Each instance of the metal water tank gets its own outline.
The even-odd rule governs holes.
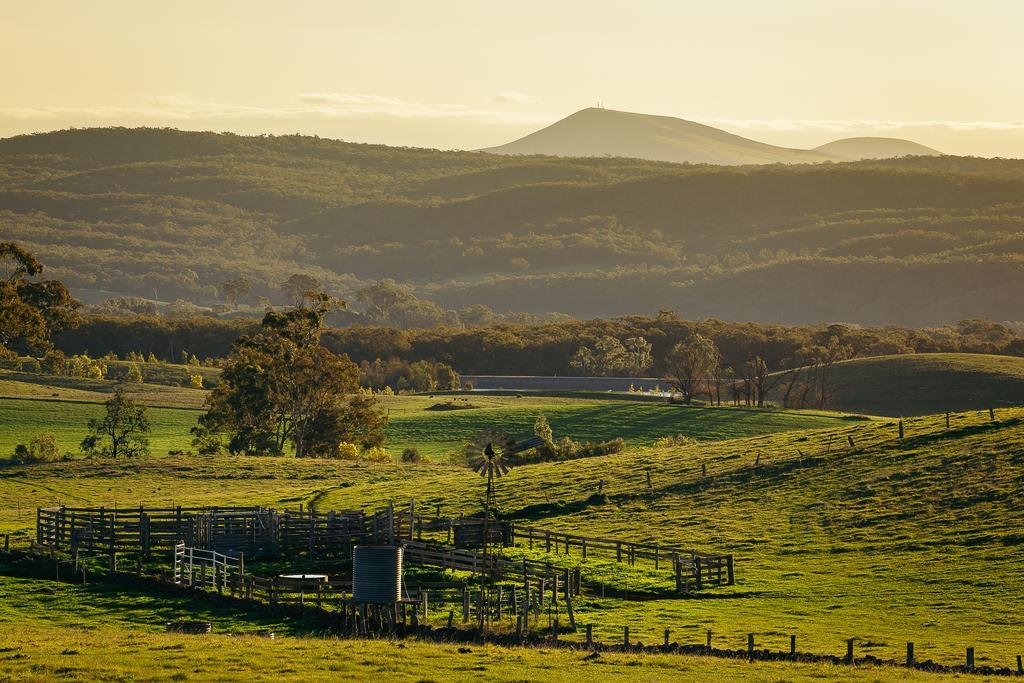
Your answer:
[[[401,586],[403,549],[397,546],[375,545],[355,546],[353,550],[353,583],[352,594],[354,603],[387,604],[398,602],[401,598]]]

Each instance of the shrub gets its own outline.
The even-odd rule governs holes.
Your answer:
[[[449,464],[464,467],[468,465],[467,453],[463,450],[456,450],[448,453],[445,459]]]
[[[189,386],[196,389],[203,389],[203,375],[197,373],[197,374],[188,374]]]
[[[381,446],[376,446],[367,450],[365,453],[366,460],[370,462],[393,462],[392,456],[387,450],[387,449]]]
[[[52,375],[65,375],[67,367],[67,360],[65,355],[62,351],[56,350],[51,350],[43,356],[41,364],[43,371]]]
[[[105,378],[107,373],[107,365],[105,361],[101,359],[93,359],[86,355],[82,354],[73,356],[67,361],[68,374],[73,377],[100,379]]]
[[[660,448],[686,446],[696,445],[698,443],[696,439],[682,434],[675,434],[662,437],[655,442],[655,446]]]
[[[359,459],[359,449],[356,444],[348,442],[341,442],[338,446],[336,458],[344,460],[354,461]]]
[[[142,374],[137,364],[133,362],[129,366],[126,377],[127,381],[135,383],[143,383],[143,378]]]
[[[21,363],[21,369],[23,372],[34,373],[39,373],[41,369],[39,361],[34,358],[30,358]]]
[[[416,448],[406,448],[402,451],[401,460],[404,463],[419,463],[423,460],[422,456]]]
[[[546,417],[542,415],[536,419],[534,427],[534,435],[544,440],[544,446],[550,449],[554,440],[553,432]]]
[[[18,368],[20,365],[18,353],[12,351],[1,345],[0,346],[0,367],[13,370]]]
[[[56,438],[53,434],[44,432],[36,435],[30,440],[29,445],[18,444],[15,449],[13,460],[19,463],[28,463],[47,462],[57,460],[59,455]]]

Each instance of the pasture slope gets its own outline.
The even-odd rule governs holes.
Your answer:
[[[858,648],[884,658],[900,658],[907,641],[914,641],[921,656],[956,663],[971,644],[987,662],[1008,665],[1024,646],[1023,584],[1024,511],[1018,503],[1024,486],[1024,409],[1003,409],[992,423],[987,412],[953,414],[947,431],[944,416],[909,418],[904,439],[897,439],[896,421],[873,421],[830,430],[782,433],[668,449],[636,449],[603,458],[519,468],[500,481],[497,500],[505,514],[584,534],[604,534],[736,554],[737,586],[695,600],[605,601],[588,599],[579,608],[605,640],[615,638],[627,624],[638,640],[656,642],[663,627],[671,626],[681,639],[699,643],[706,628],[738,646],[748,631],[778,643],[794,632],[811,651],[833,652],[847,638],[857,638]],[[323,509],[355,507],[375,500],[416,498],[423,505],[468,501],[479,494],[480,482],[462,471],[425,472],[415,477],[397,477],[332,488],[316,500]],[[623,589],[645,590],[648,577],[624,577]],[[592,497],[602,479],[608,502]]]
[[[98,585],[84,587],[61,583],[0,576],[0,679],[15,681],[91,680],[122,681],[204,681],[243,680],[256,682],[364,680],[373,677],[389,681],[633,681],[780,681],[808,682],[837,677],[853,683],[936,680],[935,675],[888,668],[856,668],[821,664],[759,663],[674,655],[605,654],[595,659],[580,653],[542,648],[471,647],[406,640],[356,640],[310,637],[279,637],[316,635],[311,624],[302,623],[297,629],[294,619],[282,621],[198,599],[187,600]],[[161,623],[180,618],[211,620],[222,633],[202,637],[162,633]],[[279,636],[275,641],[254,634],[257,629],[273,629]]]
[[[388,445],[394,455],[407,447],[417,447],[423,455],[439,458],[459,449],[482,428],[500,428],[515,436],[532,434],[534,422],[541,415],[548,417],[557,438],[568,436],[575,440],[601,441],[621,437],[632,445],[650,445],[662,436],[681,433],[703,441],[797,429],[814,429],[840,425],[859,418],[840,414],[809,411],[763,411],[727,408],[691,408],[597,397],[585,398],[530,396],[402,396],[380,397],[389,416]],[[85,435],[88,419],[97,417],[116,386],[122,386],[133,399],[150,406],[152,452],[159,455],[191,449],[190,428],[196,424],[205,395],[203,390],[154,384],[118,384],[114,381],[58,377],[0,371],[0,458],[12,453],[15,446],[39,432],[53,432],[62,450],[74,452]],[[468,409],[448,411],[428,410],[432,405],[450,400]]]
[[[516,468],[498,483],[498,504],[506,516],[585,534],[615,535],[736,555],[737,585],[684,600],[661,590],[664,578],[593,556],[583,566],[584,576],[610,586],[608,598],[590,590],[576,604],[577,620],[594,625],[595,639],[615,643],[629,624],[634,642],[659,642],[664,627],[681,643],[700,643],[710,628],[718,646],[739,648],[753,632],[759,648],[786,649],[789,634],[797,634],[801,651],[842,654],[845,639],[855,637],[858,653],[899,660],[907,641],[915,642],[919,658],[957,664],[968,646],[976,646],[978,665],[1010,666],[1022,647],[1024,512],[1018,504],[1024,484],[1024,409],[999,409],[993,422],[987,412],[953,414],[948,430],[943,415],[908,419],[902,441],[892,420],[853,422],[820,430],[789,431],[674,448],[633,448],[613,456]],[[119,615],[97,587],[21,583],[8,575],[0,580],[3,593],[18,600],[2,600],[0,647],[8,654],[0,669],[24,677],[64,668],[78,676],[216,678],[252,666],[254,679],[280,676],[311,679],[382,673],[401,679],[602,678],[804,680],[826,677],[873,680],[904,679],[907,672],[745,664],[658,656],[606,656],[598,664],[564,652],[474,647],[472,654],[420,642],[396,644],[216,637],[197,640],[158,633],[163,622],[198,610],[221,632],[266,628],[265,616],[212,613],[202,602],[140,601],[138,608]],[[375,506],[388,499],[443,506],[446,513],[475,512],[482,482],[472,472],[444,464],[396,465],[217,456],[206,458],[153,457],[133,462],[69,462],[0,469],[0,529],[20,543],[30,538],[34,506],[64,502],[96,505],[257,503],[284,508],[302,502],[324,509]],[[652,599],[631,602],[617,599],[619,590],[647,592]],[[575,565],[579,556],[550,557],[558,564]],[[600,479],[608,498],[592,496]],[[116,654],[129,644],[139,657]]]
[[[834,365],[832,384],[835,388],[833,404],[834,409],[874,415],[896,416],[936,414],[947,411],[978,410],[1024,404],[1024,358],[1009,356],[957,353],[930,353],[859,358]]]

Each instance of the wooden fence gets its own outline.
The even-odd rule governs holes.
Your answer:
[[[234,594],[242,584],[245,574],[244,556],[235,557],[227,556],[212,550],[190,547],[182,543],[175,545],[173,564],[173,575],[175,584],[198,588],[207,588],[222,593],[226,591]]]
[[[148,557],[153,549],[183,544],[191,548],[217,551],[223,555],[256,557],[304,553],[310,558],[350,558],[354,544],[405,544],[407,561],[487,575],[497,579],[520,577],[558,583],[562,572],[541,561],[514,562],[501,557],[453,547],[455,528],[483,522],[479,520],[417,514],[414,500],[400,509],[392,505],[368,514],[360,510],[317,512],[300,508],[277,511],[261,507],[167,508],[40,508],[37,512],[37,545],[72,552],[108,554],[113,565],[116,552],[139,552]],[[579,535],[512,522],[500,522],[502,543],[557,554],[577,554],[582,560],[597,552],[633,566],[639,560],[651,563],[656,570],[672,571],[677,591],[685,593],[734,583],[733,556],[632,541],[627,539]],[[579,594],[579,571],[569,581],[573,594]]]

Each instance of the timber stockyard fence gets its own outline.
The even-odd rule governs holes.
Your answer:
[[[907,643],[906,660],[883,660],[871,655],[855,656],[855,639],[845,640],[845,655],[826,655],[797,651],[797,635],[789,635],[788,651],[755,646],[755,633],[747,634],[743,649],[713,647],[710,630],[705,644],[679,644],[671,640],[671,629],[664,629],[663,643],[643,645],[637,639],[650,636],[652,624],[640,623],[638,632],[623,624],[617,638],[602,642],[595,639],[592,624],[577,625],[572,603],[581,588],[580,571],[554,567],[551,563],[528,559],[517,561],[451,546],[453,525],[482,521],[417,515],[413,502],[404,510],[389,508],[369,514],[358,511],[322,513],[298,510],[279,513],[263,508],[44,508],[37,512],[37,538],[29,557],[52,560],[59,579],[64,561],[61,551],[71,550],[76,565],[79,553],[153,552],[160,547],[173,552],[173,574],[163,578],[185,590],[196,590],[282,609],[321,615],[352,636],[376,633],[411,634],[448,642],[530,643],[595,651],[660,652],[755,660],[822,662],[835,665],[887,665],[932,672],[1024,676],[1022,658],[1018,655],[1014,666],[976,665],[975,647],[968,647],[962,665],[949,665],[921,659],[912,642]],[[402,583],[401,600],[393,606],[358,605],[351,598],[351,581],[308,575],[262,577],[248,573],[245,554],[188,545],[178,538],[186,535],[209,545],[224,542],[246,545],[262,553],[287,547],[301,551],[350,557],[352,543],[384,541],[403,544],[408,563],[461,570],[500,579],[506,582],[475,587],[453,582]],[[514,523],[504,537],[521,548],[586,557],[600,551],[632,565],[641,559],[659,569],[664,562],[676,570],[699,567],[700,585],[729,585],[733,579],[731,556],[702,553],[661,545],[572,534]],[[456,615],[469,629],[455,627]],[[426,620],[432,612],[434,627]]]
[[[217,552],[224,556],[256,558],[303,554],[310,559],[351,559],[354,544],[403,544],[408,562],[487,575],[499,579],[525,574],[547,581],[558,581],[562,571],[547,563],[529,559],[520,561],[457,547],[457,540],[473,536],[459,531],[477,526],[476,538],[482,539],[483,520],[418,513],[414,500],[404,507],[389,506],[373,512],[350,510],[320,512],[301,508],[279,511],[262,507],[155,507],[111,508],[57,507],[37,509],[36,542],[41,547],[78,554],[100,554],[109,556],[113,567],[117,553],[139,553],[147,558],[158,548],[186,547]],[[732,554],[716,554],[627,539],[575,534],[509,521],[492,521],[490,535],[502,545],[553,555],[575,555],[583,561],[597,553],[631,566],[643,561],[654,570],[668,574],[678,592],[685,593],[734,584],[734,563]],[[580,579],[577,569],[572,580],[578,594]]]

